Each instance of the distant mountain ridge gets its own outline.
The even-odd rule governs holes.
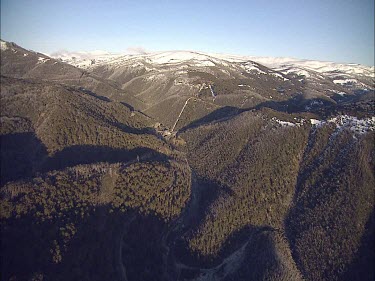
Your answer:
[[[60,52],[52,53],[50,57],[61,59],[65,62],[86,67],[91,67],[89,61],[100,57],[99,63],[105,64],[121,58],[127,59],[125,58],[133,59],[137,57],[142,58],[148,58],[154,63],[172,63],[185,61],[194,59],[207,57],[202,60],[209,60],[210,57],[217,59],[222,59],[231,62],[237,62],[254,61],[274,69],[285,67],[296,67],[321,73],[338,72],[349,74],[360,74],[375,78],[375,66],[369,66],[353,63],[338,63],[334,62],[282,57],[243,56],[239,55],[224,54],[218,53],[210,53],[191,51],[166,51],[152,52],[145,54],[126,54],[112,53],[105,51],[98,51],[86,52]],[[289,72],[293,72],[294,71],[288,68]]]
[[[149,52],[140,54],[120,53],[113,53],[103,50],[85,51],[78,52],[62,50],[64,51],[58,51],[50,54],[51,57],[68,61],[75,57],[83,59],[94,59],[98,56],[107,56],[109,61],[114,57],[120,57],[118,56],[127,57],[134,57],[141,56],[139,57],[150,56],[148,57],[157,56],[171,56],[172,59],[181,60],[184,58],[179,54],[186,54],[184,59],[191,59],[197,54],[204,56],[208,56],[233,62],[247,61],[250,60],[269,66],[278,66],[278,65],[295,63],[301,66],[304,65],[312,69],[318,69],[327,66],[335,67],[338,69],[344,66],[348,68],[353,68],[360,67],[369,70],[374,70],[374,66],[368,66],[355,63],[342,63],[336,62],[294,58],[288,57],[268,57],[262,56],[240,55],[194,51],[183,50],[161,51]]]

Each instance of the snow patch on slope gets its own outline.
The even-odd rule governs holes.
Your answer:
[[[326,122],[322,120],[312,119],[310,119],[311,126],[312,125],[318,128],[319,128],[325,124]]]
[[[346,128],[357,133],[361,134],[365,133],[369,131],[373,131],[375,126],[375,117],[363,119],[359,119],[356,117],[346,115],[342,115],[328,120],[328,122],[337,124],[336,125],[337,129],[342,130]]]
[[[344,92],[336,92],[336,94],[341,96],[343,97],[348,94]]]
[[[300,68],[294,67],[286,67],[285,69],[283,68],[277,68],[276,70],[280,71],[281,72],[286,75],[289,74],[293,73],[299,76],[305,76],[306,78],[311,77],[311,74],[306,70]]]
[[[270,120],[279,124],[283,127],[298,127],[302,126],[305,122],[307,120],[303,119],[294,118],[294,123],[292,122],[279,120],[278,118],[274,117]]]
[[[259,69],[258,65],[254,64],[256,63],[251,62],[247,62],[247,63],[241,65],[244,70],[248,73],[252,72],[253,71],[257,72],[261,74],[267,74],[267,73],[263,71],[260,69]]]
[[[275,72],[273,72],[270,74],[276,77],[285,81],[290,80],[286,78],[279,73]]]
[[[50,60],[51,59],[40,57],[38,57],[38,61],[37,64],[45,63],[46,62]]]
[[[333,83],[342,85],[349,84],[357,83],[357,80],[355,79],[336,79],[338,80],[333,80]]]
[[[336,126],[337,131],[341,131],[345,129],[348,129],[358,134],[363,134],[375,130],[375,117],[362,119],[358,119],[357,117],[345,115],[342,115],[335,117],[328,120],[327,121],[314,119],[310,119],[311,124],[315,127],[319,128],[326,124],[331,123],[335,124]]]
[[[0,47],[1,51],[4,51],[8,49],[7,42],[1,41],[0,42]]]

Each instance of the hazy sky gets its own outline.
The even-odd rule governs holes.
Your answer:
[[[350,62],[374,65],[374,0],[274,0],[218,0],[214,1],[196,0],[160,0],[111,1],[47,0],[1,0],[1,39],[12,41],[26,48],[46,53],[65,49],[71,51],[108,50],[114,52],[122,52],[130,48],[143,48],[150,51],[173,50],[189,50],[262,56],[283,56],[344,62]]]

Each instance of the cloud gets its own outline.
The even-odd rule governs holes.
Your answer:
[[[58,57],[66,55],[70,55],[68,54],[72,53],[67,50],[64,49],[60,50],[59,50],[55,52],[49,53],[49,56],[54,57]]]
[[[88,51],[88,52],[77,51],[59,50],[48,55],[54,58],[70,58],[74,57],[78,59],[93,59],[97,57],[112,55],[109,52],[101,50]]]
[[[139,46],[131,46],[133,47],[129,47],[126,49],[126,53],[127,52],[131,54],[146,54],[150,51],[148,51],[144,48]]]

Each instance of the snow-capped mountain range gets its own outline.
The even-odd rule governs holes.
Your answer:
[[[291,73],[310,78],[320,74],[323,74],[333,79],[335,84],[349,84],[359,82],[351,76],[364,76],[375,79],[375,67],[351,63],[340,63],[311,60],[304,60],[292,58],[268,57],[245,56],[187,51],[174,51],[156,52],[144,54],[118,54],[97,50],[90,52],[70,52],[64,51],[51,54],[51,57],[58,59],[75,66],[88,69],[106,64],[116,66],[127,64],[132,61],[139,60],[143,60],[148,63],[160,65],[162,64],[169,65],[174,65],[183,63],[192,62],[201,66],[215,66],[216,63],[245,63],[249,61],[254,61],[286,75]],[[262,71],[251,65],[249,70]]]

